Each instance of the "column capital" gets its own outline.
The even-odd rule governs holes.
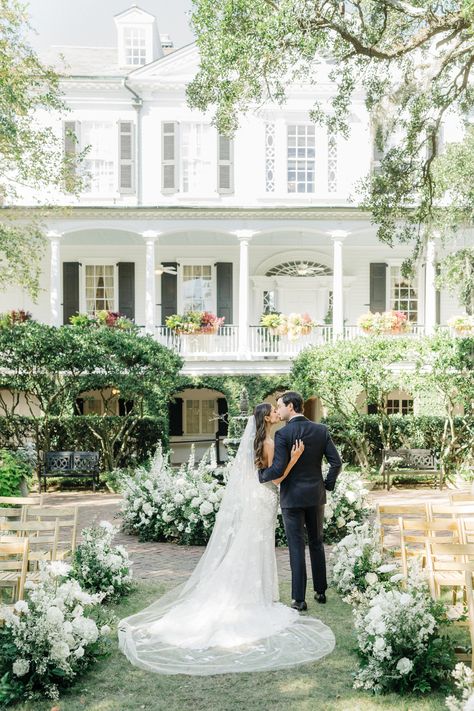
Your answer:
[[[54,241],[59,242],[60,239],[64,236],[64,232],[62,232],[55,230],[50,230],[46,232],[46,237],[52,242]]]
[[[250,242],[253,237],[259,232],[251,229],[239,229],[231,232],[235,236],[236,236],[239,242]]]
[[[333,230],[327,233],[330,237],[333,242],[342,242],[349,236],[350,232],[343,230]]]
[[[141,235],[144,240],[146,244],[150,244],[156,242],[159,237],[162,233],[162,232],[154,230],[146,230],[141,233]]]

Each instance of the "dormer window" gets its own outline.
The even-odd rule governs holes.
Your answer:
[[[158,30],[154,16],[132,4],[130,8],[116,15],[114,19],[117,31],[118,65],[128,70],[143,66],[163,56]]]
[[[125,60],[126,66],[141,66],[145,64],[147,60],[146,41],[146,29],[143,27],[124,27],[124,40]]]

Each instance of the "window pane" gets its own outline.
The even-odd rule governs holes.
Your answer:
[[[315,153],[314,126],[300,125],[289,125],[287,128],[287,186],[288,192],[309,193],[314,193]],[[298,158],[297,162],[293,159]]]
[[[210,265],[188,265],[183,267],[183,278],[182,291],[184,311],[210,311],[213,309],[212,286],[212,269]]]
[[[86,265],[85,270],[85,292],[86,310],[89,315],[94,315],[97,311],[104,310],[115,311],[114,278],[114,267],[111,265]]]

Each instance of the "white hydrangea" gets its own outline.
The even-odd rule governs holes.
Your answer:
[[[409,659],[405,657],[403,657],[397,662],[396,669],[403,675],[407,674],[412,670],[413,666],[413,662]]]

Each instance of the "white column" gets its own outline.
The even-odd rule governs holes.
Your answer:
[[[155,326],[156,300],[155,271],[155,243],[161,233],[153,230],[148,230],[141,233],[146,245],[145,270],[145,329],[147,333],[153,333]]]
[[[248,249],[250,241],[256,232],[249,229],[241,229],[232,233],[239,239],[240,249],[239,272],[239,301],[238,342],[238,355],[239,359],[250,359],[249,338],[249,256]]]
[[[426,246],[425,286],[425,335],[431,335],[435,332],[436,318],[436,287],[435,283],[436,273],[436,258],[435,241],[432,239],[428,239]]]
[[[60,306],[61,276],[60,271],[60,240],[64,233],[52,230],[46,233],[50,243],[50,324],[54,326],[60,326],[62,321],[62,316]]]
[[[344,240],[347,236],[348,232],[341,230],[335,230],[330,233],[333,244],[333,339],[336,340],[343,337],[344,333],[343,298],[343,269],[342,246]]]

